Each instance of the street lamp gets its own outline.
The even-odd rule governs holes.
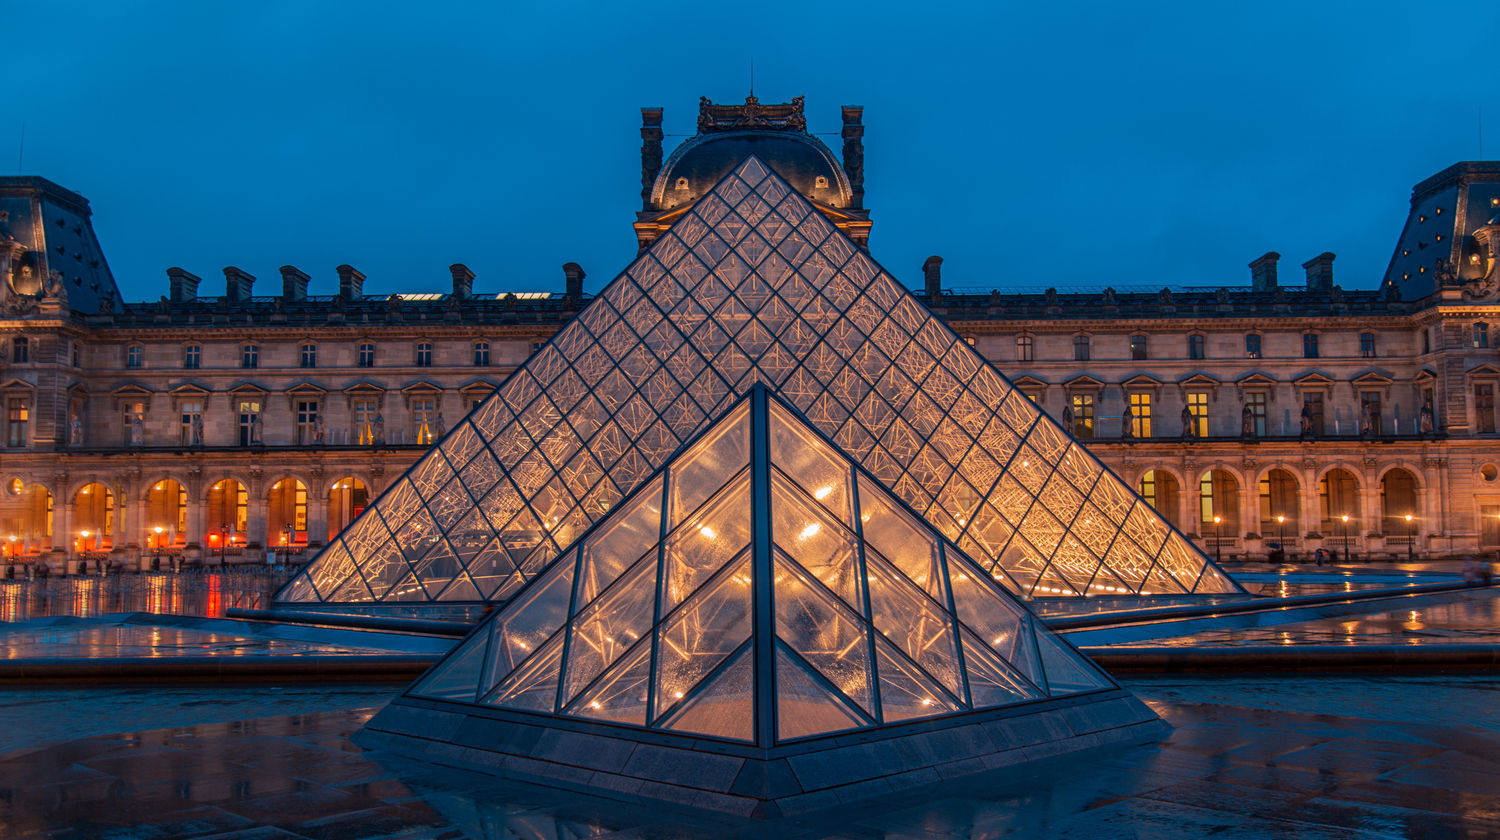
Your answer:
[[[221,566],[227,565],[227,551],[229,536],[229,530],[227,524],[221,523],[220,530],[220,541]]]
[[[1408,563],[1413,562],[1414,528],[1414,515],[1408,512],[1404,517],[1408,527]]]
[[[1222,538],[1221,531],[1222,517],[1218,515],[1214,515],[1213,520],[1216,527],[1215,547],[1216,551],[1216,562],[1222,563]]]
[[[1341,517],[1344,548],[1344,561],[1347,565],[1349,561],[1348,525],[1350,518],[1348,514],[1343,514]]]
[[[1286,554],[1284,532],[1285,515],[1278,515],[1276,518],[1279,525],[1279,546],[1282,552],[1283,560],[1285,562]]]
[[[155,540],[153,554],[152,571],[159,571],[160,559],[160,555],[162,547],[164,528],[158,525],[153,528],[155,535]]]

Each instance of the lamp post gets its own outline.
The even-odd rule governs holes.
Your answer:
[[[1414,530],[1414,515],[1408,512],[1404,517],[1407,524],[1408,536],[1408,563],[1413,562]]]
[[[229,530],[227,524],[221,523],[220,530],[220,546],[221,566],[227,565],[227,551],[229,535]]]
[[[162,547],[164,528],[158,525],[153,528],[155,535],[155,539],[152,560],[152,571],[159,571],[159,564]]]
[[[1216,528],[1215,542],[1216,556],[1216,562],[1222,563],[1222,537],[1221,532],[1222,516],[1216,515],[1212,518]]]
[[[1283,561],[1285,561],[1286,555],[1284,532],[1285,515],[1279,515],[1276,517],[1279,527],[1279,533],[1278,538],[1283,557]]]
[[[1350,518],[1348,514],[1342,514],[1341,519],[1343,536],[1344,550],[1344,561],[1347,565],[1349,561],[1348,525]]]

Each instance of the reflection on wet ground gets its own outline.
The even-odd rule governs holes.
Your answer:
[[[261,609],[268,606],[272,595],[292,573],[284,568],[255,566],[181,572],[122,573],[104,576],[54,577],[31,580],[0,580],[0,623],[54,616],[87,616],[125,612],[222,616],[227,608]]]
[[[170,727],[0,753],[0,836],[20,840],[67,836],[81,838],[379,838],[468,840],[598,838],[764,837],[938,840],[981,837],[1322,838],[1489,837],[1500,830],[1500,677],[1397,679],[1246,677],[1227,680],[1156,679],[1125,682],[1177,728],[1162,745],[1078,755],[952,782],[931,790],[783,822],[751,823],[653,805],[624,804],[361,751],[347,739],[374,709],[334,709],[223,723],[182,723],[173,716],[201,714],[186,698],[160,703]],[[100,697],[96,709],[118,708],[121,698]],[[159,705],[148,691],[129,705]],[[358,693],[325,701],[363,702]]]

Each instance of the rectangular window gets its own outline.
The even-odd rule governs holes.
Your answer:
[[[1074,357],[1076,361],[1086,361],[1090,360],[1090,340],[1088,336],[1084,335],[1074,336],[1073,342],[1074,352]]]
[[[1500,546],[1500,505],[1480,505],[1480,532],[1481,546],[1490,550]]]
[[[123,416],[122,441],[124,445],[142,445],[144,432],[144,402],[123,404]]]
[[[416,344],[416,351],[415,364],[419,367],[427,367],[432,365],[432,344],[425,342]]]
[[[1360,397],[1360,406],[1362,413],[1359,426],[1360,432],[1376,435],[1383,434],[1382,423],[1382,409],[1381,396],[1379,392],[1361,392]]]
[[[1074,394],[1071,399],[1073,415],[1073,427],[1071,431],[1076,438],[1083,439],[1092,439],[1095,435],[1095,396],[1091,394]]]
[[[13,340],[12,346],[13,350],[13,362],[19,364],[27,363],[29,360],[29,339],[25,337],[18,337]]]
[[[317,365],[317,346],[314,344],[306,343],[301,345],[300,352],[300,368],[315,368]]]
[[[1368,358],[1373,358],[1376,356],[1375,341],[1375,333],[1366,333],[1360,334],[1360,351],[1361,357]]]
[[[1205,337],[1202,335],[1190,335],[1188,338],[1188,355],[1190,360],[1201,360],[1205,358]]]
[[[184,351],[184,361],[183,365],[185,369],[199,369],[201,364],[201,345],[195,344],[190,344],[185,346]]]
[[[359,345],[358,350],[357,366],[363,368],[370,368],[374,367],[375,355],[375,344],[366,342]]]
[[[1267,394],[1263,392],[1246,393],[1246,404],[1251,413],[1253,434],[1257,437],[1264,437],[1267,433]]]
[[[1326,434],[1325,425],[1325,405],[1324,394],[1320,392],[1303,394],[1303,416],[1309,419],[1309,427],[1308,431],[1315,435],[1320,436]]]
[[[261,443],[261,424],[260,420],[261,406],[259,400],[241,400],[239,404],[238,416],[239,434],[239,445],[248,446]]]
[[[379,413],[376,399],[356,399],[351,402],[351,408],[354,426],[354,435],[359,445],[370,445],[375,442],[374,431],[375,421]]]
[[[1475,400],[1475,407],[1476,433],[1483,434],[1495,433],[1496,429],[1495,396],[1495,386],[1491,384],[1476,384],[1474,388]]]
[[[431,398],[414,398],[411,402],[411,417],[413,430],[417,444],[429,444],[433,441],[436,415],[436,400]]]
[[[131,345],[127,347],[126,356],[126,367],[132,369],[137,369],[143,367],[144,349],[141,345]]]
[[[1130,337],[1130,345],[1131,359],[1136,361],[1148,359],[1147,342],[1147,337],[1143,335],[1135,335]]]
[[[1192,422],[1192,436],[1200,438],[1208,437],[1208,408],[1209,394],[1205,392],[1189,392],[1187,396],[1187,406],[1191,414]]]
[[[1313,333],[1307,333],[1302,336],[1303,350],[1303,358],[1318,358],[1319,354],[1318,349],[1318,336]]]
[[[180,441],[182,445],[200,445],[204,442],[196,438],[194,431],[195,427],[201,430],[202,404],[195,401],[182,403],[180,407]]]
[[[490,363],[490,346],[488,342],[484,341],[480,341],[474,343],[474,366],[488,366]]]
[[[1032,337],[1028,336],[1021,336],[1016,339],[1017,351],[1017,360],[1025,362],[1033,361],[1034,342]]]
[[[1489,347],[1488,326],[1486,323],[1475,323],[1473,326],[1473,347],[1476,348],[1484,349]]]
[[[29,407],[27,398],[10,398],[8,402],[8,412],[7,445],[11,447],[23,447],[27,445],[28,439]]]
[[[242,347],[242,368],[251,369],[258,367],[259,353],[258,345],[250,344]]]
[[[1137,438],[1150,438],[1152,433],[1151,400],[1151,395],[1146,393],[1130,393],[1129,398],[1131,436]]]
[[[1246,334],[1245,339],[1246,357],[1252,359],[1262,359],[1261,338],[1260,334]]]
[[[296,416],[298,443],[302,445],[309,445],[317,442],[317,429],[319,413],[319,404],[315,401],[296,401]]]

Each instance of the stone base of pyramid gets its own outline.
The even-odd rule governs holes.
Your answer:
[[[764,820],[826,809],[853,802],[937,785],[947,780],[1083,750],[1141,744],[1161,740],[1171,727],[1126,690],[1113,690],[803,741],[766,750],[722,742],[478,707],[401,697],[379,712],[354,739],[360,746],[626,801],[655,800]]]

